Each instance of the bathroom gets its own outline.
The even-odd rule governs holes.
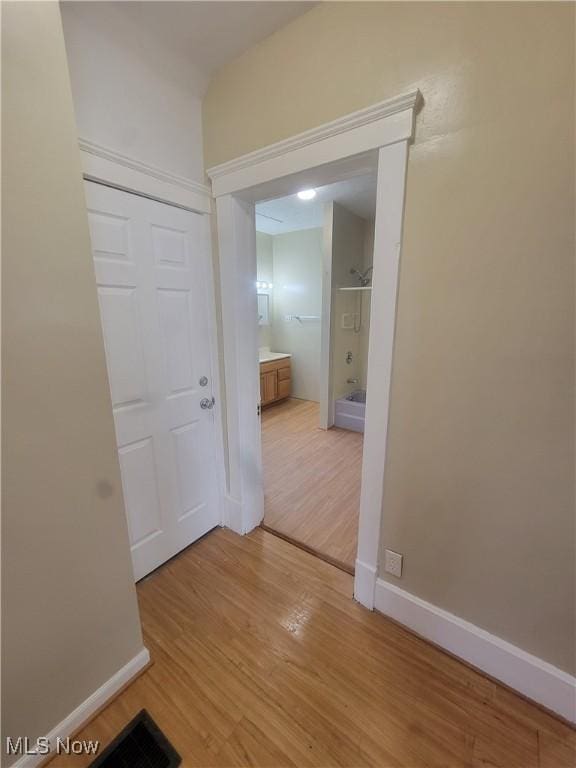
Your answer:
[[[257,254],[257,278],[262,436],[265,500],[264,527],[349,571],[353,571],[356,548],[366,394],[374,234],[375,178],[370,174],[256,204]]]

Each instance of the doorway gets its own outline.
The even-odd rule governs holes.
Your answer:
[[[354,574],[360,500],[362,453],[365,413],[371,281],[376,191],[376,172],[255,204],[258,318],[264,508],[263,527],[347,571]]]
[[[260,424],[259,418],[258,333],[257,320],[255,202],[296,193],[305,188],[317,188],[377,170],[377,184],[365,427],[362,464],[360,508],[354,586],[355,599],[371,609],[374,605],[383,503],[391,377],[408,152],[414,133],[416,111],[421,102],[420,92],[416,90],[372,106],[207,170],[216,200],[226,403],[226,438],[227,456],[226,525],[243,534],[263,522],[264,502]]]

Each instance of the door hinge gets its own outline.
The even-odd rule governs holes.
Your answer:
[[[261,415],[261,409],[262,411],[261,405],[259,402],[257,405],[257,416],[260,417]]]

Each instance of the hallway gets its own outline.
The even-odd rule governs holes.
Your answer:
[[[281,404],[264,409],[262,415],[262,446],[265,498],[264,526],[303,545],[352,573],[356,556],[361,475],[363,434],[336,428],[326,431],[319,428],[319,404],[305,400],[291,399]]]
[[[109,742],[142,707],[146,708],[183,758],[182,767],[267,766],[355,766],[430,768],[469,766],[567,768],[574,756],[576,733],[518,696],[375,613],[371,613],[352,600],[352,577],[259,529],[244,538],[224,529],[212,532],[137,585],[145,639],[154,664],[79,733],[78,738]],[[51,761],[50,768],[88,766],[91,757],[58,757]]]

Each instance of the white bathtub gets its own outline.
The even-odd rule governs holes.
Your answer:
[[[357,390],[349,395],[335,401],[335,411],[334,426],[358,432],[364,432],[366,391],[362,390]]]

